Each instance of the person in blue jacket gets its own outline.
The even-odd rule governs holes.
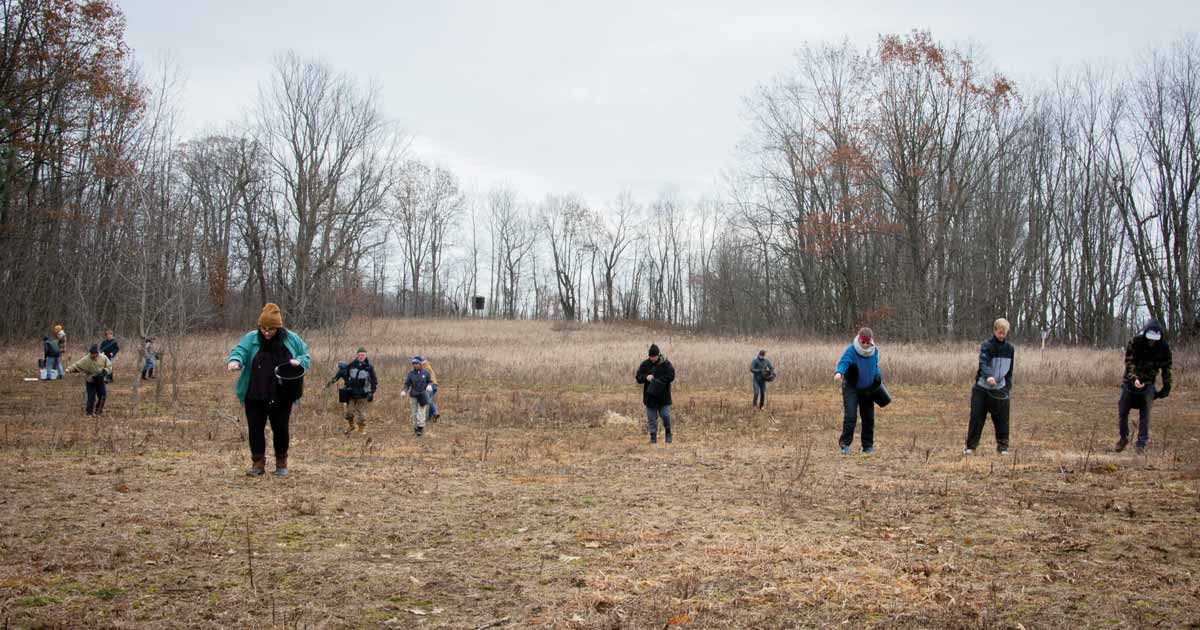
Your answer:
[[[872,329],[863,326],[859,331],[854,340],[845,350],[837,365],[834,381],[841,384],[844,410],[843,428],[839,441],[840,453],[849,454],[858,417],[862,419],[861,438],[862,454],[874,454],[874,416],[875,395],[882,385],[882,377],[878,364],[879,354]]]
[[[289,421],[293,405],[299,397],[288,394],[284,388],[278,388],[275,369],[282,364],[302,365],[307,372],[310,365],[309,348],[299,335],[284,328],[279,306],[268,302],[259,317],[257,329],[246,334],[230,352],[227,359],[227,370],[241,370],[236,386],[237,396],[244,406],[247,419],[252,463],[246,474],[250,476],[262,476],[265,471],[265,427],[269,420],[271,426],[276,463],[274,474],[282,477],[288,474]]]

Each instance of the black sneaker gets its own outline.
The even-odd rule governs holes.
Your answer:
[[[649,443],[653,444],[657,443],[657,435],[652,433],[649,437]]]
[[[1127,438],[1121,437],[1118,441],[1114,447],[1114,452],[1122,452],[1127,446],[1129,442]]]
[[[665,436],[665,442],[669,444],[672,443],[672,434],[668,432]]]

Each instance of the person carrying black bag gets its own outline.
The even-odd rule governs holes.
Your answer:
[[[643,386],[643,401],[646,411],[649,441],[652,445],[657,442],[658,419],[661,417],[667,445],[673,442],[671,408],[672,402],[671,387],[676,375],[674,367],[655,343],[650,345],[647,358],[641,363],[635,375],[635,381]]]
[[[433,389],[428,373],[421,366],[423,359],[419,356],[414,356],[411,360],[412,369],[406,376],[402,392],[410,397],[410,408],[413,427],[416,437],[424,436],[428,407],[428,393]]]

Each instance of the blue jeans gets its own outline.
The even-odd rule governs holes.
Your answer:
[[[64,374],[64,369],[61,361],[61,357],[46,357],[46,368],[51,371],[51,373],[57,372],[59,379],[63,378]]]
[[[1122,439],[1128,439],[1130,430],[1128,417],[1131,409],[1135,408],[1139,409],[1139,420],[1136,446],[1145,447],[1148,441],[1150,416],[1156,390],[1153,383],[1146,384],[1142,390],[1135,390],[1126,382],[1121,389],[1121,395],[1118,403],[1119,433]]]
[[[752,378],[753,386],[753,398],[752,405],[761,409],[765,404],[766,381],[757,377]]]
[[[858,416],[862,418],[861,439],[861,446],[865,449],[873,447],[875,411],[874,406],[874,398],[869,394],[860,394],[858,390],[853,387],[843,386],[842,391],[844,407],[843,429],[839,441],[839,446],[848,446],[852,444]]]
[[[432,384],[432,390],[428,394],[427,398],[429,407],[428,412],[429,417],[432,418],[438,415],[438,411],[435,402],[435,398],[438,391],[438,387],[437,384]]]
[[[658,419],[661,417],[664,430],[667,436],[671,436],[671,405],[660,407],[646,406],[647,428],[651,439],[656,439],[658,426]]]

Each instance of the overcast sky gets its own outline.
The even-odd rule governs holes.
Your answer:
[[[470,189],[480,191],[506,182],[532,202],[547,193],[579,193],[598,205],[626,189],[650,199],[666,184],[691,197],[720,189],[720,173],[732,165],[736,145],[745,130],[744,98],[792,64],[792,53],[801,43],[848,40],[864,48],[883,34],[928,28],[943,43],[979,45],[995,67],[1023,85],[1049,80],[1057,69],[1087,63],[1118,66],[1200,24],[1200,2],[1187,0],[1134,3],[1119,0],[1059,1],[786,2],[524,1],[467,2],[356,0],[197,0],[193,2],[118,0],[127,17],[127,40],[148,70],[169,55],[184,73],[183,111],[186,133],[217,128],[243,117],[277,54],[291,50],[381,86],[382,107],[414,137],[414,152],[454,169]]]

